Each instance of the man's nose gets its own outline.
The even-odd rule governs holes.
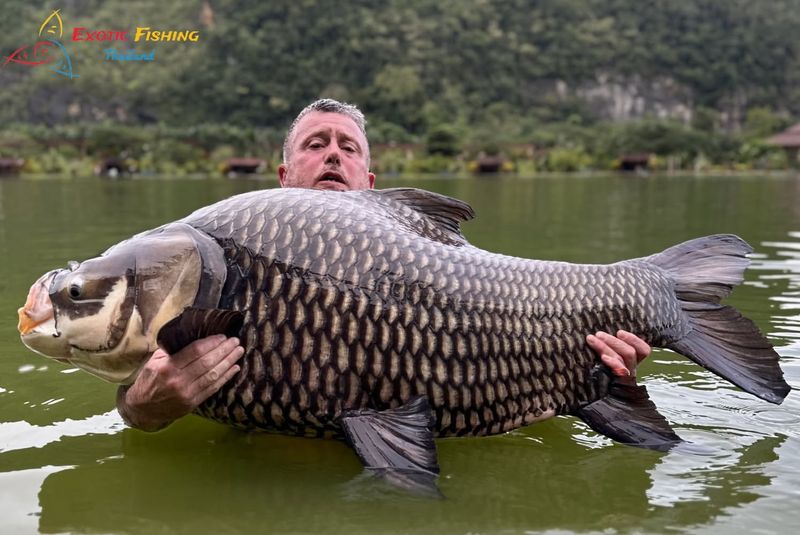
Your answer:
[[[325,156],[325,164],[340,164],[341,160],[340,149],[336,143],[331,143],[328,147],[327,152]]]

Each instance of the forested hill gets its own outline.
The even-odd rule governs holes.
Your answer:
[[[78,78],[71,81],[48,70],[9,63],[0,69],[0,125],[26,121],[48,125],[109,119],[132,124],[160,123],[177,126],[207,123],[283,128],[297,111],[315,97],[328,96],[359,103],[385,138],[415,135],[438,123],[467,125],[504,124],[521,133],[542,124],[568,121],[585,124],[601,120],[625,120],[643,117],[672,118],[687,123],[704,116],[725,130],[737,130],[749,108],[766,108],[787,118],[798,116],[800,69],[800,0],[678,0],[364,0],[352,2],[316,0],[213,0],[51,1],[5,0],[0,25],[0,47],[4,57],[24,44],[35,42],[39,26],[52,9],[60,9],[64,24],[63,44],[70,51]],[[199,30],[198,42],[170,43],[70,42],[74,27],[133,31],[137,28]],[[103,56],[107,48],[156,53],[153,62],[111,61]]]

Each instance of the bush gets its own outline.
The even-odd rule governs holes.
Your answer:
[[[85,141],[87,152],[96,157],[118,157],[122,155],[129,155],[139,153],[150,137],[146,129],[139,127],[130,127],[119,125],[105,124],[94,125],[89,131]]]
[[[371,145],[398,143],[408,143],[413,141],[413,136],[406,131],[402,126],[389,122],[380,122],[373,124],[371,123],[368,128],[369,137]]]
[[[549,151],[546,157],[545,165],[548,170],[556,172],[571,172],[583,170],[590,166],[592,160],[590,155],[581,147],[575,148],[555,148]]]
[[[693,130],[675,121],[647,119],[645,120],[610,125],[607,135],[603,136],[601,145],[596,150],[615,156],[632,153],[648,153],[662,156],[673,155],[687,156],[691,158],[704,151],[709,136]]]
[[[460,152],[458,138],[454,128],[444,125],[433,128],[428,134],[426,140],[427,152],[431,155],[454,156]]]
[[[394,150],[384,150],[379,153],[373,153],[371,167],[373,172],[381,174],[398,174],[406,171],[410,161],[403,150],[396,149]]]
[[[439,154],[432,155],[418,158],[408,161],[405,171],[411,173],[435,173],[456,172],[462,170],[458,162],[452,158]]]

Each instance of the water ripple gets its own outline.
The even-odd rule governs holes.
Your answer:
[[[793,241],[766,241],[761,243],[763,253],[752,256],[751,269],[758,271],[758,282],[779,291],[767,298],[775,305],[771,320],[774,330],[769,335],[789,341],[789,346],[778,348],[780,354],[793,357],[800,356],[800,315],[794,312],[800,310],[800,232],[792,231],[787,234]]]
[[[800,415],[789,408],[779,407],[780,406],[773,407],[769,406],[765,407],[761,405],[755,406],[749,407],[740,407],[736,409],[738,413],[753,421],[764,424],[774,424],[787,425],[800,423]]]

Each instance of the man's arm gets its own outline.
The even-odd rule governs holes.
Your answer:
[[[191,412],[214,393],[240,369],[236,363],[245,351],[236,338],[227,338],[223,335],[215,335],[194,342],[172,356],[161,349],[156,350],[145,365],[132,385],[119,387],[117,398],[117,409],[128,425],[146,431],[156,431],[165,427],[177,419]]]
[[[586,339],[590,347],[599,354],[602,360],[622,382],[635,384],[636,368],[639,363],[650,355],[651,347],[643,340],[637,336],[623,330],[618,330],[616,337],[604,332],[599,332],[594,335],[588,335]]]

